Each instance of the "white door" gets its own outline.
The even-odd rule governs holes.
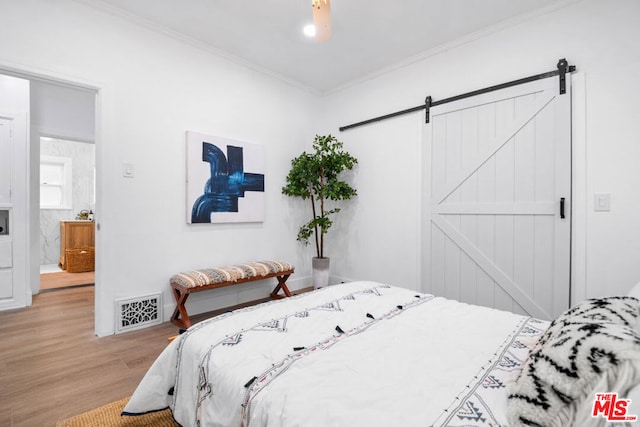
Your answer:
[[[12,151],[11,136],[12,120],[0,117],[0,206],[6,206],[11,204],[11,187],[12,165]]]
[[[4,231],[0,235],[0,310],[24,307],[30,297],[29,281],[27,277],[27,228],[29,215],[27,209],[27,189],[26,185],[28,173],[27,166],[28,138],[29,82],[23,79],[0,75],[0,206]]]
[[[559,95],[559,82],[555,77],[492,92],[431,108],[431,123],[427,127],[427,151],[424,158],[431,165],[429,174],[424,177],[429,200],[425,204],[424,243],[424,263],[430,293],[467,302],[516,312],[546,319],[553,318],[568,308],[570,295],[571,117],[569,81],[566,94]]]
[[[11,187],[12,155],[11,132],[12,124],[11,120],[0,117],[0,226],[0,301],[12,298],[13,294],[12,261],[12,241],[9,232],[9,216],[11,213]]]

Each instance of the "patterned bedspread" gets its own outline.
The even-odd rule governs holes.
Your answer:
[[[314,292],[235,311],[195,325],[169,345],[150,369],[125,408],[125,414],[137,414],[171,407],[176,420],[183,426],[344,426],[365,425],[369,426],[410,425],[490,426],[503,425],[506,419],[507,385],[514,380],[531,347],[548,323],[514,314],[461,303],[374,282],[354,282],[320,289]]]
[[[507,426],[506,410],[508,386],[516,380],[527,358],[530,349],[550,323],[532,318],[526,318],[520,324],[515,333],[506,337],[505,342],[492,360],[478,371],[456,398],[452,404],[438,419],[434,424],[459,427],[488,426]]]

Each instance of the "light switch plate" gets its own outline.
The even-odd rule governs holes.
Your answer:
[[[123,163],[123,177],[132,178],[134,177],[134,165],[131,163]]]
[[[607,212],[611,210],[610,203],[610,194],[608,193],[603,193],[601,194],[594,194],[594,211],[598,211]]]

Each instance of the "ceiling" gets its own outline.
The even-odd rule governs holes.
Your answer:
[[[504,23],[545,10],[554,4],[563,3],[553,0],[331,0],[333,38],[324,43],[317,43],[303,35],[302,28],[312,21],[311,0],[86,0],[85,2],[144,23],[205,44],[209,49],[251,64],[255,67],[317,92],[327,92],[453,41]]]

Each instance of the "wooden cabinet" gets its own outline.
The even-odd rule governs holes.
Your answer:
[[[67,267],[65,257],[66,249],[70,249],[84,247],[95,247],[95,223],[91,221],[60,221],[60,242],[61,242],[59,267],[66,271]]]

